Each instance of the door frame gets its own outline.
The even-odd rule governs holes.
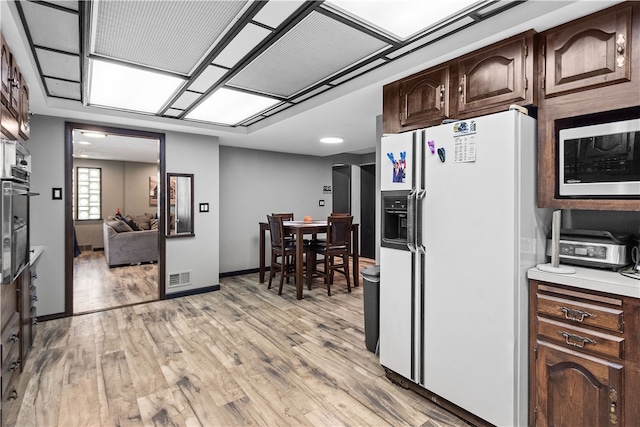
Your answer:
[[[64,180],[65,220],[65,304],[64,317],[73,316],[73,286],[74,238],[73,205],[72,201],[73,193],[73,130],[79,128],[86,130],[126,136],[154,139],[159,141],[158,160],[160,182],[164,182],[166,176],[165,153],[165,134],[152,132],[73,122],[65,122],[65,143],[64,147],[65,175]],[[158,224],[158,287],[159,292],[158,299],[162,300],[166,298],[166,270],[165,259],[166,249],[165,226],[166,192],[165,186],[161,186],[158,196],[159,219]]]

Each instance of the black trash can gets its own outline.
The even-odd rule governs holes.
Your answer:
[[[378,355],[379,325],[380,273],[380,268],[378,264],[374,266],[365,268],[360,271],[363,278],[364,317],[365,337],[365,343],[368,350]]]

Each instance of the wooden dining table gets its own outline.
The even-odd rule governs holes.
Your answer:
[[[310,222],[300,221],[283,221],[284,233],[294,235],[296,240],[296,260],[295,273],[296,295],[297,299],[303,299],[304,269],[303,255],[304,251],[304,236],[322,234],[327,232],[327,220],[314,220]],[[352,236],[351,240],[352,256],[352,270],[353,282],[355,287],[359,286],[359,224],[352,224]],[[266,267],[265,264],[265,254],[266,232],[270,229],[267,222],[259,222],[260,236],[260,256],[259,279],[260,283],[264,283]]]

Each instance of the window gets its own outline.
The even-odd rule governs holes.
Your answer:
[[[96,220],[101,219],[101,191],[102,193],[101,168],[80,167],[76,167],[76,183],[75,187],[76,191],[74,200],[75,204],[75,219],[80,220]]]

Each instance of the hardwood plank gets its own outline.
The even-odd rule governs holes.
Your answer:
[[[99,387],[103,395],[103,400],[101,403],[101,424],[106,425],[131,426],[142,426],[141,416],[136,398],[135,389],[132,383],[124,351],[116,351],[99,356]]]

